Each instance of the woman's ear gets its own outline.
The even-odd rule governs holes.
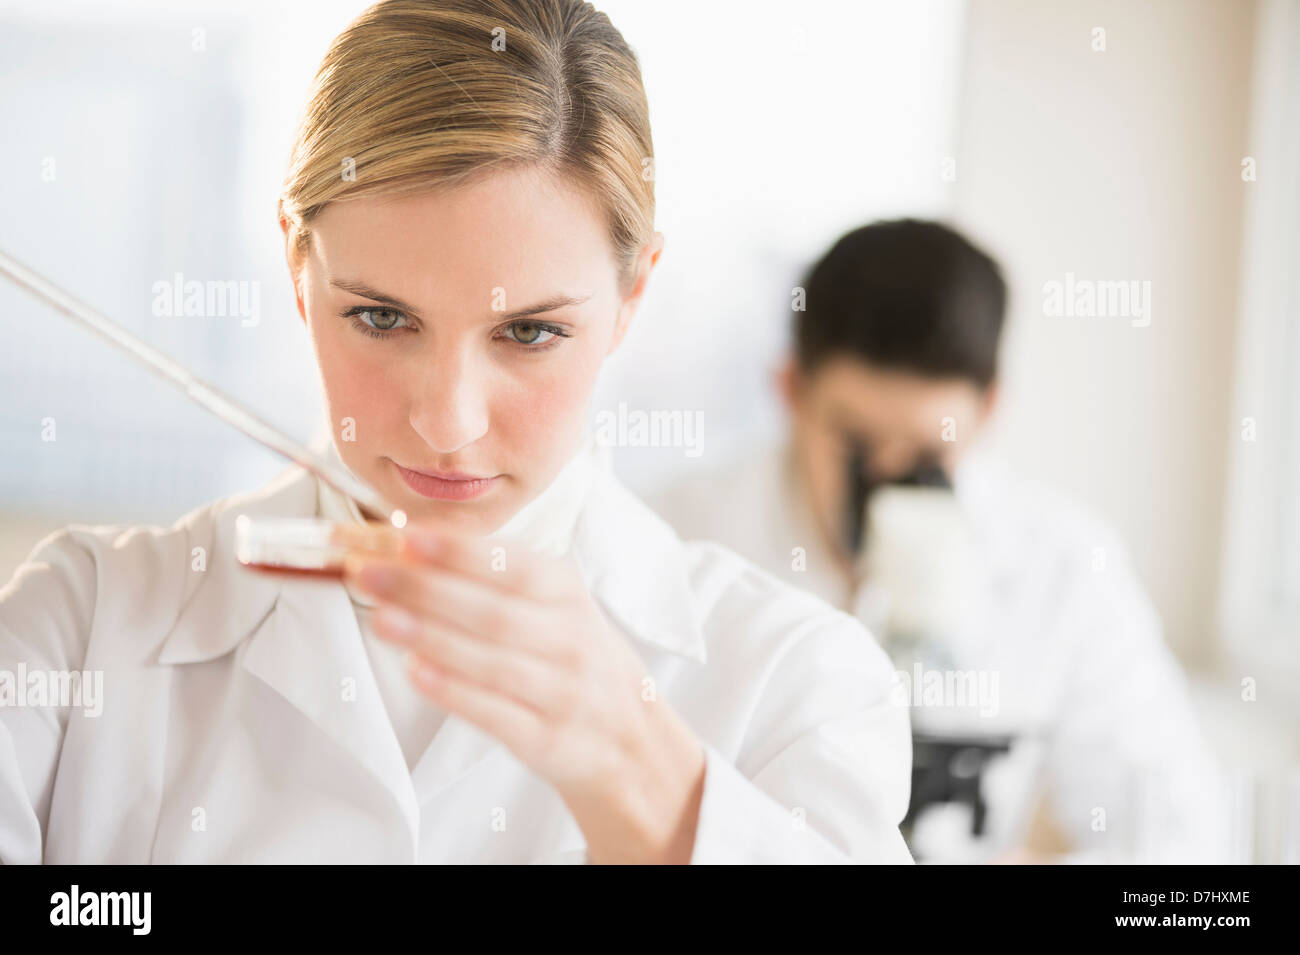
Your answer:
[[[294,245],[295,235],[291,229],[289,219],[281,213],[279,217],[279,222],[285,241],[285,255],[294,289],[297,308],[305,325],[306,323],[305,305],[300,283],[301,271],[301,263],[296,260]]]
[[[800,374],[797,362],[793,355],[787,355],[781,363],[773,372],[773,382],[785,408],[791,413],[797,412],[798,408]]]
[[[611,355],[621,343],[633,317],[642,300],[651,272],[657,263],[664,247],[664,235],[656,231],[638,256],[635,280],[632,289],[623,297],[610,346],[607,353]]]
[[[995,379],[985,388],[982,400],[979,419],[979,426],[982,427],[988,423],[998,409],[1000,401],[1000,391],[999,382]]]

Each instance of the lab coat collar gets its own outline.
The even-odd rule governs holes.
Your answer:
[[[410,772],[383,705],[348,594],[341,581],[282,577],[249,570],[236,563],[233,527],[238,516],[308,517],[315,515],[317,486],[312,474],[294,466],[257,491],[225,499],[216,506],[205,543],[209,556],[204,580],[184,606],[159,656],[160,665],[206,663],[236,651],[239,666],[269,686],[378,779],[400,807],[414,846],[419,842],[420,798],[431,798],[491,752],[493,742],[467,723],[449,715],[417,767],[418,781]],[[200,521],[191,530],[193,540],[201,540]]]
[[[285,578],[246,569],[235,560],[234,529],[237,516],[305,517],[315,515],[317,487],[312,474],[293,466],[260,490],[223,499],[217,506],[203,546],[208,556],[201,583],[186,602],[159,655],[160,665],[202,663],[223,657],[246,641],[238,664],[278,693],[380,780],[398,802],[414,840],[418,839],[419,813],[416,794],[400,746],[391,729],[346,590],[339,581]],[[443,762],[439,768],[446,775],[428,779],[431,789],[441,788],[463,769],[459,764]],[[188,519],[192,543],[203,538],[197,515]]]
[[[275,606],[285,582],[284,578],[249,570],[235,560],[235,522],[240,513],[255,517],[309,516],[315,509],[315,486],[308,473],[296,466],[284,469],[272,482],[258,489],[223,499],[215,505],[215,511],[199,510],[178,523],[189,530],[194,569],[202,551],[203,568],[191,570],[191,590],[160,652],[159,663],[165,665],[205,662],[227,654],[264,622]],[[203,517],[211,516],[205,527]]]
[[[589,589],[615,623],[632,637],[701,663],[707,662],[706,642],[695,607],[696,600],[688,576],[690,561],[685,547],[672,528],[621,484],[612,472],[607,448],[597,445],[593,480],[573,538],[573,553]]]

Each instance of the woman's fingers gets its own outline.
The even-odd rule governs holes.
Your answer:
[[[409,649],[438,670],[468,680],[485,688],[513,698],[539,711],[549,711],[555,704],[560,687],[556,672],[539,657],[507,646],[482,641],[438,622],[419,618],[399,606],[381,603],[376,609],[371,621],[375,633],[384,639]]]
[[[542,656],[548,656],[556,649],[545,638],[548,629],[539,625],[539,609],[536,605],[490,587],[477,580],[406,561],[350,555],[345,563],[345,575],[348,580],[374,596],[403,607],[417,617],[502,645],[508,645]]]
[[[557,562],[532,552],[525,544],[507,539],[471,538],[428,527],[413,525],[404,532],[404,554],[420,561],[478,581],[488,586],[538,600],[544,600],[564,594],[570,582]]]
[[[516,700],[475,684],[457,675],[433,667],[414,654],[408,664],[408,672],[415,685],[441,707],[462,717],[500,741],[517,754],[529,752],[544,735],[545,725],[540,713]]]

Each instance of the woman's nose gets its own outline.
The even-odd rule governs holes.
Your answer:
[[[412,404],[410,420],[413,428],[433,450],[440,454],[451,454],[471,444],[487,433],[489,420],[486,369],[476,369],[473,357],[462,353],[451,353],[434,358],[423,368],[421,386]]]

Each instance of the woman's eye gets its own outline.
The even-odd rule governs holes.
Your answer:
[[[517,322],[507,326],[507,333],[511,340],[519,344],[533,346],[545,343],[555,338],[557,333],[551,327],[539,323],[525,322]]]
[[[359,310],[355,313],[364,323],[377,330],[384,331],[399,327],[398,323],[404,319],[404,315],[400,312],[393,309],[381,308]]]

